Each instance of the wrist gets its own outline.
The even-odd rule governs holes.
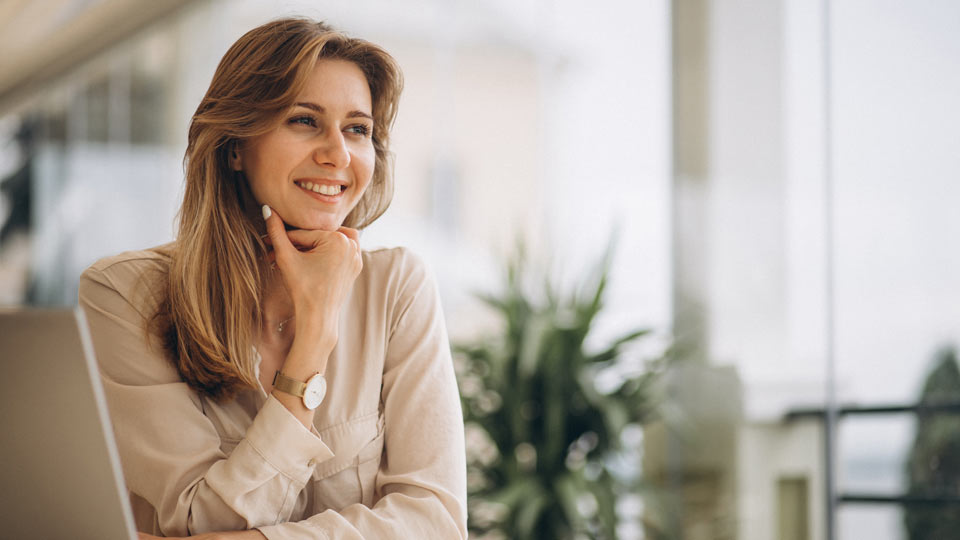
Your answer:
[[[339,313],[331,311],[324,307],[297,309],[296,316],[293,322],[296,329],[296,338],[302,337],[309,342],[327,346],[332,349],[337,340],[339,324]]]
[[[301,421],[308,430],[312,423],[313,417],[315,411],[307,408],[304,404],[302,398],[294,396],[280,390],[274,389],[271,393],[271,395]]]
[[[328,336],[312,327],[302,332],[298,327],[292,344],[281,367],[280,371],[287,376],[304,382],[315,373],[325,373],[329,357],[336,343],[336,339]]]

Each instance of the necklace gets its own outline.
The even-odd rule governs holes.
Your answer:
[[[295,318],[295,316],[292,316],[278,323],[277,329],[278,333],[282,333],[284,328],[284,325]]]

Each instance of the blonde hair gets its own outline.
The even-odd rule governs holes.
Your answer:
[[[353,211],[345,219],[344,225],[362,229],[379,217],[389,207],[393,191],[389,138],[402,86],[402,76],[396,61],[380,47],[363,40],[349,37],[320,22],[295,17],[267,23],[246,33],[226,52],[215,73],[209,88],[192,119],[184,161],[186,184],[176,243],[164,250],[171,258],[164,297],[152,320],[151,329],[160,336],[183,380],[200,393],[221,401],[230,398],[240,389],[258,387],[252,358],[255,333],[262,323],[261,302],[266,273],[261,262],[267,250],[260,236],[265,230],[245,177],[229,167],[229,155],[240,142],[273,130],[281,115],[292,107],[319,59],[339,59],[353,62],[362,70],[371,89],[375,166],[371,183]]]

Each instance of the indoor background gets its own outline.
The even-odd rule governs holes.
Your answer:
[[[0,18],[0,305],[73,306],[81,270],[102,256],[170,242],[182,186],[187,126],[222,54],[242,33],[284,14],[314,17],[383,46],[399,60],[407,80],[394,133],[396,194],[390,210],[362,234],[363,247],[407,245],[426,259],[438,278],[451,339],[457,347],[495,339],[507,323],[476,294],[504,294],[507,261],[525,252],[531,301],[545,301],[539,284],[549,279],[557,291],[588,291],[603,256],[610,255],[604,300],[577,355],[591,355],[639,327],[652,332],[628,343],[598,369],[584,369],[600,396],[614,396],[632,380],[649,376],[649,408],[608,434],[620,453],[600,456],[583,436],[565,449],[565,466],[582,484],[545,484],[544,505],[559,504],[569,538],[604,538],[921,540],[960,517],[960,378],[952,349],[960,338],[960,172],[960,4],[952,0],[595,0],[388,1],[122,0],[2,0]],[[508,460],[525,463],[543,449],[532,441],[488,459],[476,455],[477,494],[470,497],[474,538],[542,537],[543,521],[522,529],[513,500],[482,491],[484,468]],[[461,371],[462,394],[497,397],[483,377]],[[591,463],[621,480],[609,501],[589,484],[608,475],[590,472]],[[480,443],[499,445],[476,429],[467,430]],[[569,500],[551,493],[572,485]]]

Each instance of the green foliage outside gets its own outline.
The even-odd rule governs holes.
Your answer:
[[[663,357],[627,364],[622,350],[650,332],[642,328],[626,333],[598,352],[586,352],[584,342],[602,308],[609,267],[610,249],[591,278],[570,293],[560,294],[547,276],[532,275],[522,251],[507,264],[504,289],[496,294],[479,296],[502,321],[502,331],[478,342],[454,346],[467,431],[468,477],[471,535],[476,538],[542,539],[559,540],[573,538],[613,539],[617,537],[617,501],[638,501],[645,488],[640,475],[642,424],[651,419],[656,409],[654,385],[665,364]],[[606,370],[619,370],[628,365],[637,366],[607,386],[598,384],[598,376]],[[632,526],[639,526],[641,511],[633,505]],[[540,283],[541,291],[529,291],[530,280]]]
[[[918,415],[916,437],[906,464],[906,472],[908,480],[908,495],[922,497],[960,497],[960,414],[944,412]],[[903,514],[909,540],[942,540],[960,537],[960,510],[954,505],[908,505]],[[943,349],[937,356],[934,368],[927,377],[920,399],[920,404],[960,403],[960,374],[955,349]]]

